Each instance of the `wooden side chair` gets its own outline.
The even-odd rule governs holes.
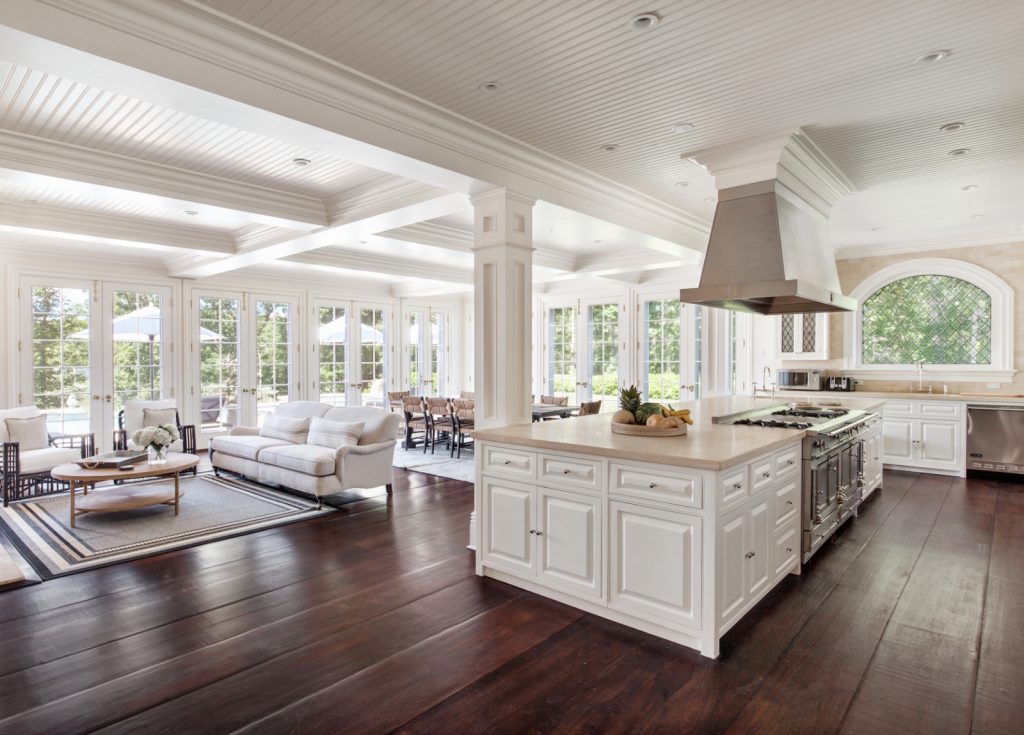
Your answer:
[[[586,402],[581,403],[578,415],[581,416],[599,414],[602,403],[601,399],[596,401]]]
[[[472,442],[467,443],[466,439],[472,439],[475,415],[475,401],[466,399],[453,399],[451,406],[454,439],[450,448],[450,455],[461,459],[461,452],[463,448],[469,448],[473,446]]]
[[[449,450],[451,446],[453,425],[448,398],[442,397],[426,397],[424,401],[428,425],[428,442],[431,448],[432,455],[437,442],[443,439],[447,442]],[[426,449],[426,445],[424,445],[424,454]]]
[[[405,449],[412,449],[415,445],[417,433],[423,442],[425,452],[430,428],[423,399],[419,396],[406,395],[402,397],[402,407],[406,430],[406,436],[404,444]]]

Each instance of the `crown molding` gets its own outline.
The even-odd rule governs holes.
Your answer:
[[[115,242],[127,245],[142,243],[189,251],[201,251],[205,253],[234,253],[235,245],[233,239],[225,233],[171,225],[141,219],[89,213],[41,205],[31,205],[0,202],[0,224],[10,227],[68,235]]]
[[[397,207],[406,206],[411,203],[429,201],[445,194],[444,190],[417,181],[394,178],[382,183],[376,182],[345,191],[326,202],[329,220],[332,225],[363,218],[370,215],[383,213]],[[464,209],[469,210],[468,198]]]
[[[706,246],[710,223],[673,205],[620,184],[359,73],[330,60],[242,24],[194,2],[158,2],[131,3],[106,0],[37,0],[4,6],[0,20],[11,28],[194,88],[213,94],[303,125],[287,134],[307,145],[332,145],[333,153],[352,161],[452,190],[471,194],[497,185],[698,251]],[[66,49],[52,49],[48,56],[29,48],[25,39],[9,37],[1,40],[30,56],[40,69],[69,64]],[[286,127],[280,118],[261,127],[263,133],[282,139]],[[111,70],[135,93],[144,84],[126,80],[126,69]],[[329,143],[322,134],[326,130],[339,137]]]
[[[249,220],[292,229],[308,230],[327,225],[327,218],[322,201],[311,197],[286,193],[186,170],[0,129],[0,168],[19,173],[27,173],[104,187],[119,192],[128,192],[160,198],[160,205],[176,205],[186,210],[193,204],[235,214],[241,213]]]
[[[970,235],[909,241],[904,243],[896,242],[858,245],[854,244],[836,245],[836,260],[849,260],[926,252],[931,255],[940,250],[969,248],[985,246],[1021,244],[1024,248],[1024,233],[1018,232],[1007,234],[998,234],[987,237]]]
[[[458,268],[374,253],[343,249],[335,247],[288,257],[287,262],[311,266],[323,269],[337,269],[363,271],[388,274],[405,278],[415,278],[462,284],[473,284],[473,272],[471,268]]]

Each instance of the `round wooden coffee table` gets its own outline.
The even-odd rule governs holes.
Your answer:
[[[51,475],[56,479],[68,482],[70,486],[70,527],[76,527],[76,517],[85,513],[106,512],[134,509],[159,504],[173,505],[177,516],[180,508],[180,474],[197,466],[199,459],[196,455],[169,452],[166,464],[137,463],[131,470],[119,470],[115,468],[104,468],[88,469],[74,463],[61,464],[52,470]],[[173,494],[169,488],[143,485],[120,485],[89,494],[89,488],[100,482],[169,476],[175,477]],[[76,489],[83,488],[83,496],[76,501]]]

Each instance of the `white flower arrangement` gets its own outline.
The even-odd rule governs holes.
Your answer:
[[[151,447],[156,450],[164,449],[172,444],[180,438],[178,428],[173,424],[167,423],[162,425],[145,427],[136,431],[132,435],[132,442],[139,446]]]

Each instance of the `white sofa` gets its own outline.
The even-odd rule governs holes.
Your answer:
[[[260,429],[236,426],[228,434],[215,437],[210,444],[210,456],[216,474],[223,469],[269,485],[278,485],[316,496],[321,503],[324,496],[352,488],[367,488],[385,485],[388,493],[392,492],[392,467],[399,415],[376,408],[366,407],[337,407],[310,401],[299,401],[278,405],[274,416],[302,419],[315,417],[338,422],[363,424],[362,432],[357,445],[334,448],[260,435]]]

